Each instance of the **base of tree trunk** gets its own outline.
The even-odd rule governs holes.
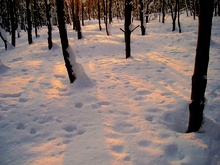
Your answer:
[[[197,102],[193,102],[193,100],[189,105],[189,121],[188,128],[186,132],[187,133],[195,132],[199,131],[199,130],[202,126],[202,125],[204,122],[203,114],[204,106],[205,106],[204,103]]]

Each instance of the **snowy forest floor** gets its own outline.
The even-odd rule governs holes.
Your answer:
[[[102,24],[103,30],[99,32],[97,20],[85,21],[85,25],[82,29],[83,39],[77,40],[77,33],[68,26],[68,35],[70,46],[74,49],[77,56],[77,62],[81,64],[90,80],[82,78],[70,85],[62,54],[58,30],[55,26],[53,32],[53,40],[54,46],[52,50],[47,49],[47,27],[39,28],[39,38],[33,37],[34,43],[28,46],[26,33],[22,32],[21,37],[17,39],[17,46],[5,52],[3,41],[0,42],[0,165],[7,165],[131,165],[220,165],[220,159],[220,79],[219,75],[220,65],[220,17],[214,17],[213,22],[210,53],[210,58],[206,94],[207,102],[204,113],[205,117],[205,124],[199,133],[185,134],[188,122],[188,104],[190,99],[191,85],[191,78],[194,66],[194,59],[197,39],[198,21],[192,18],[181,15],[182,33],[171,32],[171,21],[168,16],[165,24],[159,23],[158,20],[153,20],[148,23],[146,29],[147,35],[142,36],[139,28],[132,33],[131,44],[131,58],[125,59],[124,33],[118,28],[123,28],[123,20],[114,20],[111,28],[112,36],[107,36],[104,29],[104,24]],[[139,21],[135,20],[133,24],[138,25]]]

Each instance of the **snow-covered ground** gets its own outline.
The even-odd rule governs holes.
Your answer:
[[[155,20],[147,24],[147,35],[141,36],[140,28],[136,29],[132,34],[131,52],[132,58],[125,59],[125,52],[124,35],[119,28],[123,28],[123,21],[114,20],[111,28],[112,36],[107,36],[102,23],[103,31],[98,30],[98,21],[85,21],[86,25],[83,29],[83,39],[77,40],[77,33],[68,26],[68,34],[70,46],[75,50],[77,63],[82,65],[86,73],[73,84],[70,84],[64,62],[61,49],[58,29],[54,27],[53,36],[54,48],[49,51],[47,47],[47,28],[43,27],[39,31],[40,38],[33,38],[34,43],[28,46],[27,33],[21,32],[22,37],[16,40],[16,48],[5,51],[3,41],[0,42],[0,165],[181,165],[220,165],[220,79],[219,75],[220,65],[220,17],[214,17],[213,22],[208,79],[208,83],[206,91],[207,104],[205,108],[205,124],[199,133],[185,133],[188,121],[188,104],[190,99],[191,85],[191,78],[193,71],[197,37],[197,20],[182,16],[182,33],[171,32],[172,25],[169,17],[164,25]],[[135,26],[139,24],[138,20],[134,22]]]

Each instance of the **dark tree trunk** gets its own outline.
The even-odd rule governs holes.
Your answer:
[[[125,32],[125,40],[126,54],[126,58],[129,58],[131,55],[130,38],[131,34],[131,29],[130,31],[129,27],[131,23],[131,18],[132,4],[132,0],[125,0],[125,26],[124,24],[125,28],[124,26]]]
[[[79,0],[77,0],[77,2],[76,6],[77,4],[76,9],[76,26],[78,38],[79,39],[83,38],[82,37],[81,28],[79,16]]]
[[[103,0],[103,4],[104,16],[105,28],[106,26],[105,30],[106,28],[106,32],[108,36],[110,35],[108,29],[108,25],[107,12],[107,0],[106,1],[106,2],[105,4],[105,0]]]
[[[178,11],[178,23],[179,33],[181,33],[181,29],[180,18],[180,5],[179,0],[177,0],[178,7],[177,11],[178,9],[177,13]]]
[[[9,2],[10,4],[10,11],[11,25],[11,43],[15,48],[15,41],[16,43],[15,36],[16,28],[14,16],[14,8],[15,4],[14,6],[15,1],[10,0]]]
[[[210,45],[211,31],[213,12],[213,0],[199,0],[199,4],[200,8],[199,13],[198,37],[197,41],[197,45],[195,61],[194,72],[192,78],[191,100],[191,102],[189,105],[189,112],[190,112],[189,116],[188,133],[193,132],[197,132],[200,128],[203,122],[203,112],[205,105],[205,93],[207,82],[207,74],[209,58],[209,51]]]
[[[173,23],[171,24],[173,24],[172,31],[175,31],[176,25],[177,9],[178,7],[178,2],[177,1],[179,0],[176,0],[175,7],[174,15],[173,16],[173,21],[172,19]]]
[[[72,68],[72,66],[69,60],[69,54],[67,50],[67,49],[69,45],[68,41],[67,32],[65,27],[64,14],[64,4],[63,0],[56,0],[57,6],[58,25],[59,29],[60,36],[62,48],[64,60],[65,62],[65,66],[66,66],[69,77],[71,83],[73,83],[76,78]]]
[[[145,28],[144,23],[145,25],[144,16],[144,1],[142,0],[140,0],[140,14],[141,28],[141,34],[144,35],[145,35]]]
[[[82,26],[84,26],[84,3],[82,1]]]
[[[75,13],[74,8],[75,10],[74,4],[74,0],[72,0],[72,6],[71,4],[72,12],[72,18],[73,26],[73,30],[76,30],[76,22]]]
[[[37,11],[37,4],[36,0],[34,0],[34,23],[35,29],[35,33],[36,39],[38,37],[37,30],[38,25],[37,22],[37,14],[38,16]]]
[[[146,18],[146,23],[148,23],[149,15],[149,4],[151,3],[147,3]]]
[[[90,21],[91,19],[91,11],[90,8],[91,10],[91,5],[90,0],[88,2],[88,16]]]
[[[162,23],[165,23],[165,0],[162,0]]]
[[[45,0],[46,12],[47,20],[48,34],[48,45],[49,51],[51,49],[53,45],[52,42],[52,28],[51,25],[52,27],[51,22],[50,18],[51,19],[50,11],[51,7],[50,9],[50,4],[48,0]]]
[[[98,0],[98,14],[99,26],[100,32],[102,30],[101,23],[101,16],[99,15],[101,15],[100,11],[101,13],[100,8],[100,0]]]
[[[32,24],[31,17],[30,4],[30,0],[26,0],[26,4],[27,16],[27,26],[28,24],[27,28],[28,38],[28,43],[31,44],[32,44],[33,40],[32,42]]]
[[[109,3],[109,22],[111,25],[112,21],[112,0],[110,0]]]

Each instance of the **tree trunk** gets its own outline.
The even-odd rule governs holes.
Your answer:
[[[142,0],[140,0],[140,15],[141,27],[141,31],[142,35],[145,35],[145,24],[146,24],[144,20],[144,1]]]
[[[67,49],[69,46],[68,40],[67,33],[65,25],[64,16],[64,4],[63,0],[56,0],[57,6],[58,25],[59,29],[60,36],[62,48],[64,60],[65,62],[65,66],[66,66],[69,77],[71,83],[73,83],[76,78],[72,68],[72,66],[69,60],[69,54],[67,50]]]
[[[79,0],[77,0],[77,2],[76,6],[77,4],[76,9],[76,27],[77,31],[78,39],[82,39],[81,26],[79,16]]]
[[[31,44],[32,44],[33,40],[32,42],[32,24],[31,17],[30,4],[30,0],[26,0],[26,4],[27,16],[27,27],[28,39],[28,43]]]
[[[84,3],[82,1],[82,26],[84,26]]]
[[[37,11],[37,4],[36,0],[34,0],[34,21],[35,33],[36,39],[38,37],[37,30],[38,25],[37,24],[37,14],[38,16]]]
[[[210,41],[211,35],[211,31],[213,12],[213,0],[199,0],[199,4],[200,8],[199,17],[198,34],[197,45],[195,61],[194,72],[192,78],[191,100],[190,104],[189,105],[189,120],[187,133],[193,132],[197,132],[200,128],[203,122],[203,112],[205,104],[205,91],[207,83],[207,74],[209,58]]]
[[[162,0],[162,23],[165,23],[165,0]]]
[[[177,10],[178,2],[177,1],[179,0],[176,0],[175,7],[175,11],[173,12],[175,12],[173,16],[173,26],[172,31],[175,31],[176,24]]]
[[[180,18],[180,5],[179,0],[177,0],[178,10],[177,8],[178,12],[177,10],[178,14],[178,23],[179,33],[181,33],[181,29]]]
[[[131,29],[130,31],[129,27],[131,23],[131,18],[132,4],[132,0],[125,0],[125,26],[124,24],[125,28],[124,26],[125,32],[125,40],[126,54],[126,58],[129,58],[131,55],[130,38],[131,34]]]
[[[111,25],[112,21],[112,0],[108,1],[110,2],[109,5],[109,22]]]
[[[48,34],[48,45],[49,51],[51,49],[53,45],[52,42],[52,29],[51,25],[52,27],[51,20],[50,9],[50,5],[49,0],[45,0],[46,12],[47,20]]]
[[[98,0],[98,14],[99,26],[100,32],[102,30],[101,23],[101,18],[100,13],[101,15],[100,10],[100,0]]]
[[[72,6],[71,4],[72,12],[72,18],[73,26],[73,30],[76,30],[76,23],[75,14],[74,7],[75,9],[74,4],[74,0],[72,0],[72,4],[71,2]]]
[[[11,27],[11,43],[15,48],[15,40],[16,42],[15,37],[16,28],[15,25],[14,12],[14,8],[15,4],[14,6],[15,1],[10,0],[9,2],[10,4],[10,13]]]

